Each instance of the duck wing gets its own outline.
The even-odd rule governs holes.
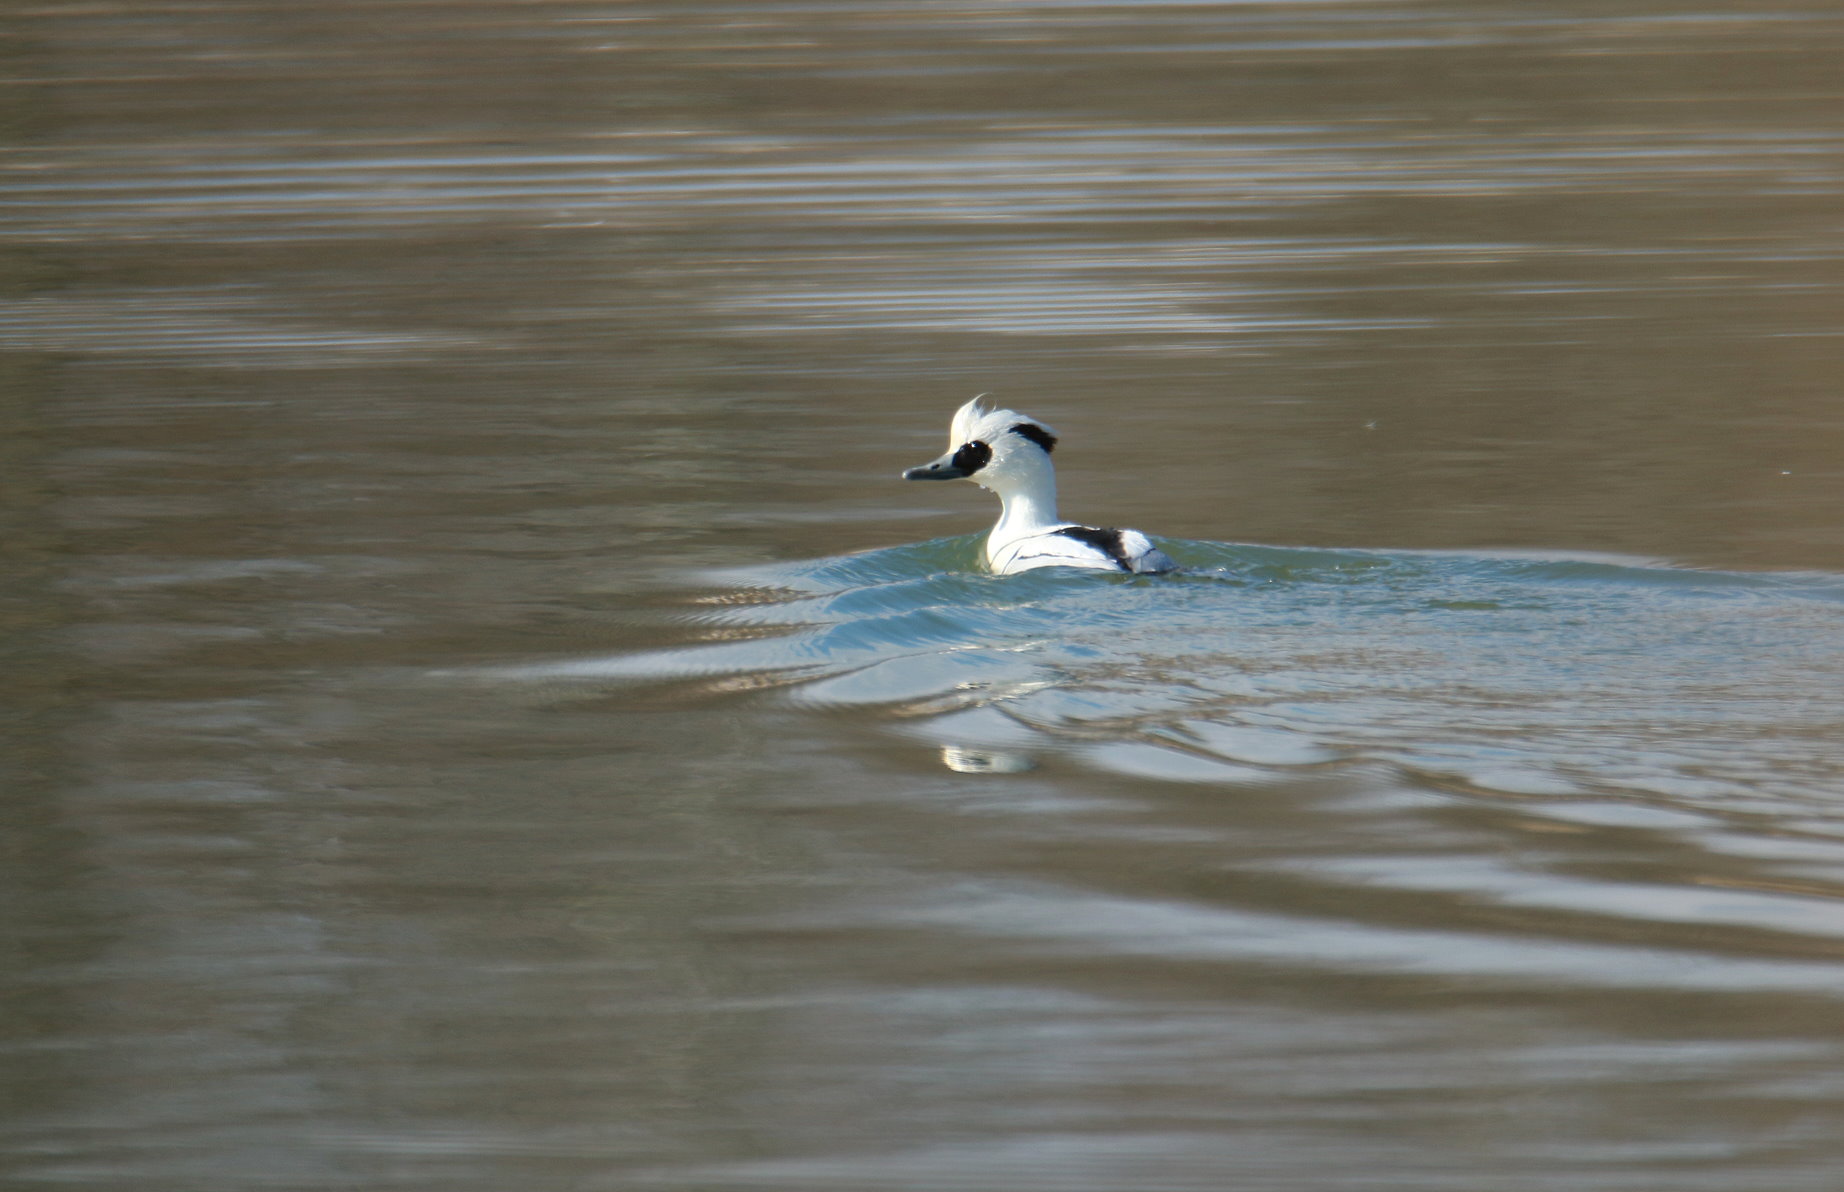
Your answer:
[[[1134,530],[1069,525],[1008,544],[994,561],[995,570],[1006,573],[1048,566],[1066,566],[1154,574],[1176,569],[1175,563],[1156,548],[1143,533]]]

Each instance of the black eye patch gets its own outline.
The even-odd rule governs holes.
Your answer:
[[[1019,423],[1008,428],[1013,432],[1038,445],[1048,454],[1052,452],[1057,442],[1057,437],[1042,426],[1032,423]]]
[[[966,474],[970,474],[984,467],[992,458],[992,450],[988,444],[979,440],[972,440],[961,446],[955,453],[952,459],[952,466]]]

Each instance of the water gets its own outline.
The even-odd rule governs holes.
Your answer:
[[[1296,3],[245,5],[96,5],[19,13],[0,177],[0,568],[8,817],[0,842],[0,1164],[9,1187],[181,1189],[1513,1189],[1517,1192],[1836,1187],[1844,981],[1844,583],[1839,96],[1844,20],[1822,9]],[[940,450],[951,410],[980,390],[1056,425],[1064,512],[1149,531],[1187,570],[1171,577],[979,572],[986,494],[896,478]]]
[[[769,689],[807,708],[872,710],[903,734],[941,740],[948,753],[998,751],[1004,770],[1030,769],[1035,748],[1133,775],[1226,782],[1272,780],[1296,765],[1317,772],[1379,762],[1424,784],[1484,795],[1588,796],[1689,802],[1733,813],[1747,807],[1824,817],[1836,791],[1836,705],[1811,699],[1844,683],[1844,576],[1691,572],[1610,557],[1477,556],[1166,543],[1187,569],[1166,578],[1068,571],[996,577],[980,569],[981,535],[804,564],[714,575],[732,584],[660,619],[695,645],[524,665],[500,674],[542,686],[621,690],[651,681],[686,697]]]

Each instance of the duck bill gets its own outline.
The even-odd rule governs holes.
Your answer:
[[[927,464],[905,470],[902,474],[902,478],[908,480],[948,480],[965,478],[971,475],[970,471],[955,464],[955,453],[949,453]]]

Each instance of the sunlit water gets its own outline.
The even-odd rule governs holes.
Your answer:
[[[666,623],[729,641],[512,669],[512,678],[566,682],[682,682],[716,693],[771,689],[798,706],[874,708],[908,734],[941,741],[953,765],[977,765],[953,752],[996,751],[995,765],[1024,767],[1037,751],[1139,775],[1230,782],[1373,763],[1456,792],[1633,800],[1632,822],[1646,822],[1645,806],[1712,817],[1710,823],[1748,813],[1830,817],[1844,776],[1837,748],[1839,705],[1815,694],[1844,691],[1844,578],[1825,575],[1755,575],[1694,571],[1610,557],[1336,551],[1182,542],[1164,544],[1185,568],[1171,577],[1134,577],[1065,569],[997,577],[980,567],[978,536],[720,576],[738,587],[698,597]]]
[[[40,1189],[783,1190],[1835,1192],[1844,1163],[1844,625],[1842,18],[1825,8],[1714,11],[1645,0],[1606,5],[714,2],[98,3],[16,12],[0,170],[0,757],[8,800],[0,856],[0,1181]],[[897,471],[937,453],[950,411],[980,390],[1057,425],[1064,514],[1153,532],[1187,570],[1171,577],[981,572],[976,532],[994,511],[971,487],[903,485]]]

